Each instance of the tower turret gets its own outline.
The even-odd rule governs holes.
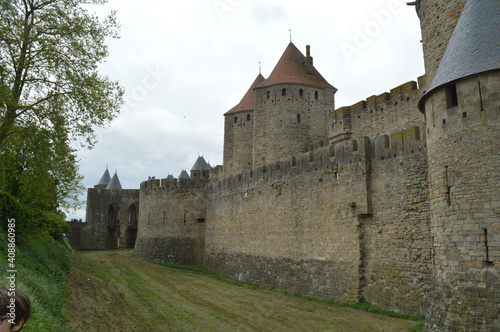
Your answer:
[[[116,189],[121,190],[122,188],[119,178],[116,171],[115,172],[113,176],[110,181],[106,187],[106,189]]]
[[[190,170],[191,178],[195,179],[196,178],[204,178],[208,180],[211,167],[210,166],[205,160],[203,156],[199,156],[196,161],[195,163]]]
[[[323,78],[313,65],[309,46],[307,50],[307,56],[303,55],[293,43],[289,44],[269,77],[254,88],[255,104],[255,114],[253,138],[253,169],[285,158],[293,154],[305,152],[312,148],[326,145],[328,141],[328,112],[334,109],[334,95],[337,90]]]
[[[252,168],[253,152],[253,135],[254,113],[254,88],[266,79],[259,73],[239,103],[234,107],[224,114],[225,119],[224,140],[224,154],[223,158],[224,170],[224,176],[230,176],[242,173]]]
[[[97,185],[94,186],[94,188],[106,188],[110,181],[111,181],[111,177],[107,167],[106,168],[106,169],[102,176],[101,177]]]
[[[420,21],[422,37],[422,44],[424,56],[425,73],[426,73],[422,88],[425,90],[432,80],[450,39],[454,29],[457,23],[466,0],[417,0],[409,4],[415,5]]]
[[[500,118],[498,114],[500,77],[500,47],[498,41],[500,2],[496,0],[468,0],[449,41],[443,36],[442,44],[447,44],[446,50],[438,64],[427,64],[437,57],[426,56],[426,69],[429,65],[435,73],[426,93],[419,103],[420,109],[425,112],[426,121],[429,182],[430,186],[431,230],[433,241],[433,283],[431,293],[431,305],[427,319],[427,331],[500,331],[499,309],[500,301]],[[443,5],[452,11],[440,13],[447,25],[447,18],[455,16],[454,6],[448,7],[452,1],[445,1]],[[424,45],[424,51],[434,48],[437,41],[432,41],[431,46]],[[423,0],[422,5],[434,2]]]

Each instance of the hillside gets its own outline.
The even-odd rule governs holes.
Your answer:
[[[135,257],[130,251],[83,251],[77,253],[74,257],[68,285],[67,305],[71,315],[67,327],[80,331],[237,331],[406,331],[420,322],[378,315],[359,310],[334,306],[330,304],[281,293],[253,285],[246,284],[208,272],[169,267],[148,262]]]

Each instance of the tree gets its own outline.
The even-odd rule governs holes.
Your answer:
[[[83,137],[87,146],[92,147],[95,142],[94,128],[106,125],[116,116],[122,103],[123,91],[119,84],[98,74],[98,65],[104,61],[108,54],[106,38],[118,38],[118,24],[113,12],[101,21],[97,15],[90,13],[84,6],[104,4],[107,0],[0,0],[0,157],[0,167],[5,168],[7,154],[12,158],[21,158],[23,150],[12,151],[24,145],[34,147],[33,139],[38,140],[39,152],[41,142],[47,145],[45,153],[53,157],[52,163],[46,164],[40,154],[32,154],[23,172],[44,173],[46,178],[52,177],[58,191],[57,197],[61,200],[64,187],[69,188],[66,180],[77,180],[75,173],[67,179],[54,178],[63,174],[50,167],[71,163],[76,164],[74,150],[70,148],[70,141]],[[20,166],[21,160],[10,160],[10,165]],[[18,189],[23,187],[17,182]],[[4,170],[6,174],[15,174]],[[53,161],[59,159],[58,164]]]

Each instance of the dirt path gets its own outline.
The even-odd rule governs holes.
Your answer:
[[[80,252],[75,255],[69,280],[67,304],[72,316],[67,327],[79,332],[106,331],[297,331],[407,331],[409,327],[414,327],[418,322],[376,315],[354,309],[342,308],[279,293],[214,277],[205,273],[175,269],[155,264],[133,257],[132,253],[127,251],[92,251]]]

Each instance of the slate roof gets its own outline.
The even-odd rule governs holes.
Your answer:
[[[188,173],[187,174],[186,170],[182,170],[182,171],[179,176],[178,179],[189,179],[190,177]]]
[[[195,163],[191,169],[191,171],[196,171],[210,169],[209,166],[209,165],[202,156],[199,156]]]
[[[257,86],[257,88],[286,83],[293,83],[312,86],[331,88],[335,88],[325,80],[321,74],[313,67],[312,75],[308,74],[305,64],[306,58],[297,48],[294,44],[290,42],[284,52],[274,69],[269,77]]]
[[[120,189],[121,191],[122,187],[120,181],[116,172],[115,173],[111,179],[111,180],[107,186],[106,189]]]
[[[259,72],[259,74],[254,81],[239,103],[223,115],[226,115],[243,111],[249,111],[254,109],[254,88],[265,80],[265,79]]]
[[[500,1],[496,0],[468,0],[466,3],[434,77],[426,93],[419,102],[419,107],[422,111],[425,97],[433,90],[453,81],[476,74],[500,68]]]
[[[100,179],[98,183],[98,185],[108,185],[111,180],[111,177],[107,167],[105,171],[103,174]]]

